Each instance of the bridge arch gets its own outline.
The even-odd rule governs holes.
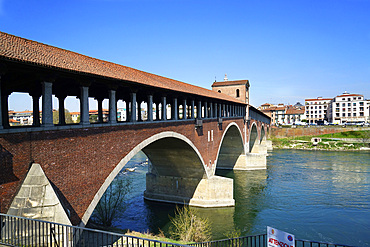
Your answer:
[[[191,172],[190,177],[196,181],[200,180],[203,178],[208,178],[207,170],[202,157],[199,151],[193,143],[185,136],[172,131],[165,131],[152,136],[143,141],[132,149],[116,166],[103,183],[91,202],[84,214],[81,220],[81,225],[85,225],[89,219],[100,199],[114,179],[131,158],[135,156],[139,151],[143,151],[148,157],[152,164],[151,172],[155,173],[162,176],[172,177],[183,176],[185,171],[185,169],[189,176],[189,171]],[[186,160],[180,164],[176,164],[177,159]],[[182,155],[178,154],[179,149],[184,154]],[[188,169],[192,166],[197,166],[192,169]]]
[[[236,164],[237,164],[240,157],[245,154],[244,144],[243,143],[242,132],[239,127],[236,123],[233,122],[228,125],[223,134],[219,147],[216,164],[216,169],[233,169]]]
[[[256,123],[252,123],[249,134],[249,153],[256,153],[258,152],[257,148],[258,136],[258,129]]]

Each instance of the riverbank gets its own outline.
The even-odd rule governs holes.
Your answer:
[[[370,151],[370,130],[363,130],[359,131],[350,131],[339,133],[326,134],[315,136],[302,136],[294,137],[276,138],[272,138],[272,144],[274,149],[287,149],[310,150],[339,151]]]

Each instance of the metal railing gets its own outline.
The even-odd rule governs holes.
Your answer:
[[[39,247],[43,246],[68,247],[96,247],[100,246],[109,247],[172,247],[187,246],[183,245],[177,244],[142,238],[98,230],[72,226],[55,223],[39,220],[31,219],[20,217],[0,214],[0,245],[11,246],[16,246]]]
[[[0,245],[11,246],[44,247],[44,246],[63,247],[117,247],[178,247],[183,246],[206,247],[267,247],[267,234],[265,234],[228,239],[184,245],[143,238],[116,233],[86,228],[72,226],[21,217],[7,215],[0,213]],[[295,239],[295,247],[352,247],[347,245]]]
[[[267,234],[262,234],[260,235],[248,236],[236,238],[214,241],[198,243],[189,244],[190,246],[201,247],[230,247],[228,246],[237,247],[267,247]],[[295,239],[295,247],[352,247],[348,245],[330,243],[326,243],[322,242],[305,240],[299,240]]]

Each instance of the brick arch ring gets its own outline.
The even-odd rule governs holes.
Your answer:
[[[154,135],[149,138],[143,141],[131,150],[117,165],[109,175],[96,194],[85,212],[81,220],[80,226],[85,226],[93,212],[99,201],[107,189],[114,179],[131,158],[133,157],[140,151],[150,144],[161,139],[170,137],[171,138],[175,138],[183,141],[189,145],[197,155],[202,163],[207,178],[210,177],[207,170],[200,152],[192,142],[185,136],[175,132],[171,131],[166,131]]]

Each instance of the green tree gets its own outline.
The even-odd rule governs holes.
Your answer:
[[[71,114],[70,114],[69,110],[65,109],[65,120],[66,124],[70,124],[73,123]],[[57,111],[53,111],[53,123],[55,124],[59,124],[59,110],[55,110]]]
[[[124,212],[126,208],[124,201],[130,191],[132,187],[132,183],[131,179],[115,179],[108,188],[98,203],[93,213],[92,218],[96,223],[104,226],[108,227],[112,226],[113,220]]]
[[[210,240],[211,233],[211,229],[210,224],[206,218],[202,218],[196,215],[197,212],[195,208],[192,208],[188,206],[184,206],[183,208],[176,207],[175,212],[175,216],[173,217],[170,216],[171,224],[169,231],[170,235],[174,238],[186,242],[201,242]]]

